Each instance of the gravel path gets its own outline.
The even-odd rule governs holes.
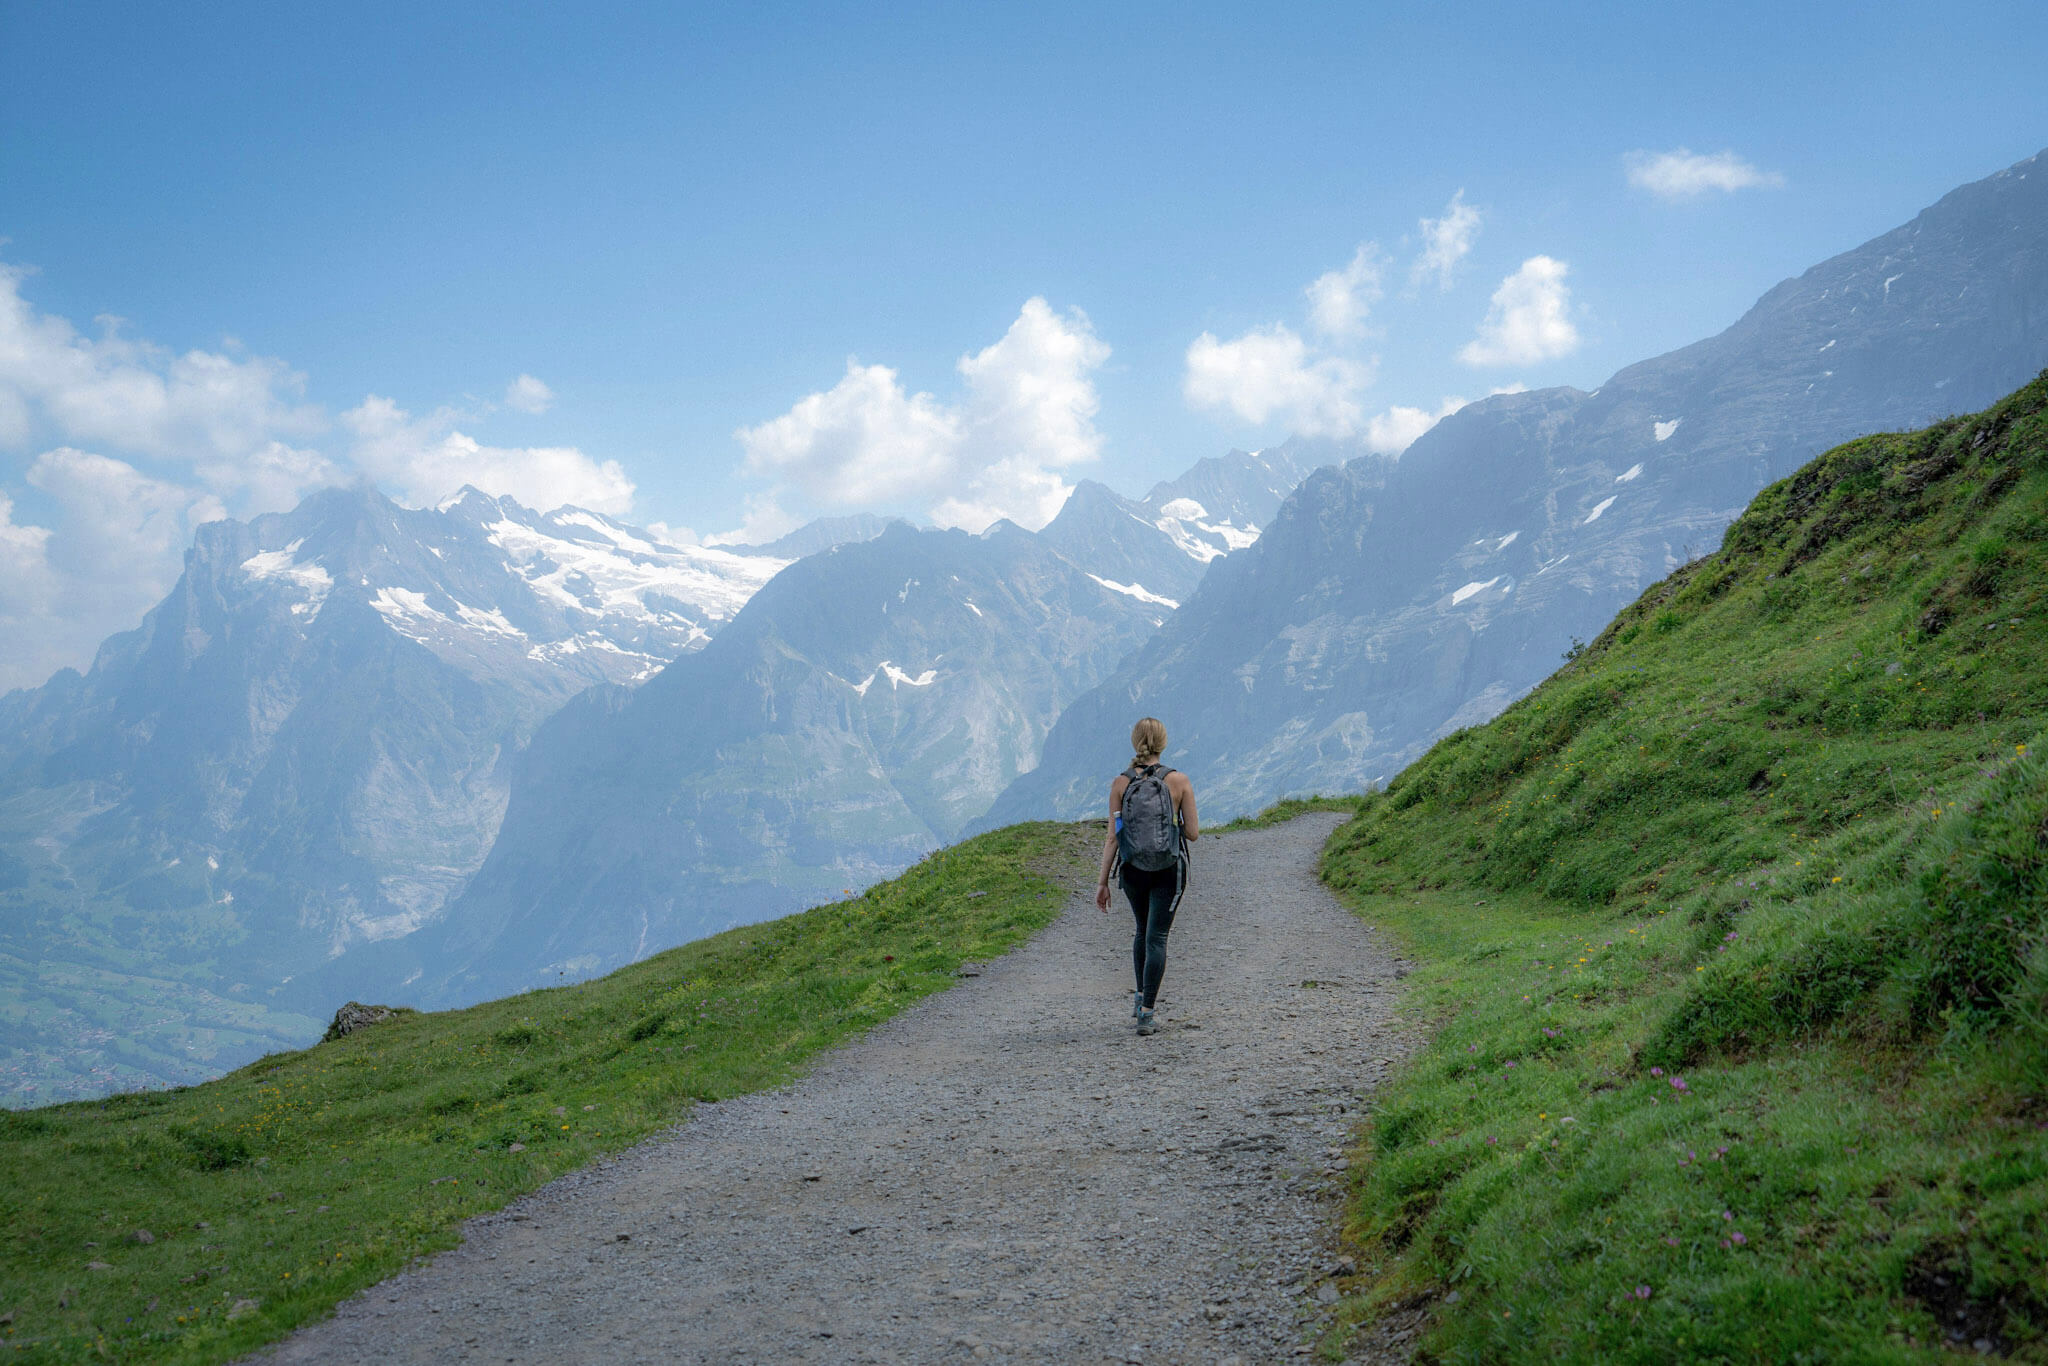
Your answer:
[[[1171,941],[1159,1035],[1137,1038],[1129,1022],[1129,914],[1120,899],[1104,917],[1081,886],[1058,922],[985,970],[822,1059],[810,1075],[785,1089],[699,1107],[676,1130],[469,1225],[463,1246],[367,1291],[267,1354],[274,1361],[792,1363],[1062,1362],[1249,1363],[1290,1359],[1328,1317],[1343,1149],[1364,1096],[1415,1041],[1391,1013],[1398,959],[1312,877],[1317,851],[1340,818],[1319,812],[1280,826],[1203,839]]]

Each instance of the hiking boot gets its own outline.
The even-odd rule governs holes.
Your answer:
[[[1137,1035],[1146,1036],[1156,1033],[1159,1027],[1155,1012],[1151,1010],[1142,1010],[1139,1015],[1136,1029]]]

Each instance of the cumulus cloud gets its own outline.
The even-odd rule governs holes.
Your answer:
[[[1565,281],[1568,265],[1546,255],[1528,258],[1515,273],[1505,278],[1492,296],[1489,311],[1479,327],[1477,336],[1459,351],[1459,359],[1468,365],[1483,366],[1530,363],[1571,353],[1579,344],[1578,332],[1569,317],[1570,293]]]
[[[1206,330],[1187,348],[1183,396],[1193,407],[1227,411],[1250,423],[1262,423],[1277,417],[1303,435],[1347,435],[1356,430],[1363,416],[1358,394],[1372,381],[1371,366],[1341,357],[1315,354],[1302,338],[1281,323],[1222,342]]]
[[[553,403],[555,396],[550,387],[542,381],[529,374],[522,373],[507,386],[504,400],[507,406],[526,413],[537,414],[544,413]]]
[[[1041,297],[1028,300],[1001,340],[956,363],[965,391],[954,402],[904,388],[894,368],[851,361],[833,389],[807,395],[780,416],[734,433],[746,452],[743,469],[808,504],[835,509],[883,506],[918,509],[937,523],[977,530],[1002,517],[1036,528],[1051,519],[1072,489],[1059,471],[1098,458],[1102,440],[1093,423],[1099,406],[1091,374],[1111,354],[1079,309],[1058,315]],[[781,507],[774,489],[764,507]]]
[[[1464,203],[1462,188],[1453,195],[1441,217],[1419,219],[1423,246],[1413,267],[1412,278],[1417,282],[1433,276],[1440,289],[1449,290],[1458,266],[1471,250],[1481,225],[1481,214],[1478,209]]]
[[[109,447],[146,458],[191,464],[210,490],[259,512],[289,505],[309,489],[333,480],[334,470],[326,461],[287,443],[313,438],[327,426],[321,409],[302,400],[306,377],[277,359],[194,350],[179,353],[125,336],[117,319],[103,319],[99,338],[83,336],[67,320],[38,312],[21,294],[24,270],[0,264],[0,445],[26,445],[40,432],[80,445]]]
[[[1434,411],[1417,407],[1394,405],[1367,420],[1363,432],[1364,443],[1371,449],[1382,454],[1398,455],[1437,423],[1466,405],[1468,401],[1461,397],[1449,397]]]
[[[1347,267],[1320,275],[1305,291],[1310,303],[1310,324],[1317,332],[1330,339],[1350,339],[1362,334],[1367,316],[1383,294],[1384,259],[1376,244],[1369,242],[1358,245]]]
[[[1713,191],[1731,193],[1742,189],[1778,187],[1786,183],[1780,173],[1763,171],[1730,150],[1702,155],[1681,147],[1660,153],[1637,150],[1624,158],[1629,183],[1666,200],[1692,199]]]
[[[352,438],[350,454],[353,465],[415,505],[433,505],[469,484],[494,494],[504,494],[535,508],[551,509],[568,504],[610,514],[629,512],[635,487],[617,461],[597,461],[573,447],[502,448],[484,445],[455,427],[457,415],[446,408],[417,419],[390,399],[372,394],[341,418]]]

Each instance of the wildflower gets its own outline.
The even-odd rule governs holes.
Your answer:
[[[1661,1077],[1664,1075],[1662,1067],[1653,1067],[1650,1074],[1654,1077]]]
[[[1731,1211],[1724,1210],[1721,1216],[1724,1221],[1732,1222],[1733,1216]]]
[[[1558,1031],[1545,1027],[1541,1030],[1545,1036],[1554,1038],[1558,1036]]]
[[[1651,1288],[1646,1285],[1639,1285],[1634,1292],[1635,1298],[1642,1300],[1648,1300],[1651,1296]]]
[[[1497,1138],[1493,1136],[1488,1136],[1486,1142],[1490,1145],[1497,1144]]]
[[[1743,1233],[1738,1230],[1731,1233],[1731,1240],[1735,1245],[1740,1246],[1745,1245],[1747,1241]]]
[[[1683,1077],[1678,1076],[1674,1076],[1670,1078],[1670,1084],[1674,1090],[1682,1093],[1687,1092],[1689,1088]]]
[[[1738,932],[1730,931],[1724,938],[1724,942],[1734,942],[1738,937]]]

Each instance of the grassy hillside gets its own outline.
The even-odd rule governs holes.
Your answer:
[[[1841,446],[1759,495],[1717,552],[1657,584],[1544,685],[1489,725],[1450,736],[1365,804],[1325,851],[1324,875],[1370,918],[1406,936],[1424,962],[1413,980],[1443,1025],[1427,1055],[1383,1098],[1354,1187],[1350,1230],[1369,1250],[1358,1313],[1435,1295],[1431,1349],[1442,1361],[1925,1361],[1955,1347],[2048,1361],[2048,761],[2048,375],[1983,415]]]
[[[222,1361],[275,1338],[422,1254],[454,1243],[459,1223],[679,1120],[690,1106],[787,1081],[819,1050],[948,984],[961,962],[997,954],[1058,913],[1064,879],[1091,866],[1095,844],[1070,826],[1011,826],[944,851],[862,896],[687,945],[588,984],[524,995],[460,1011],[404,1016],[302,1052],[274,1055],[219,1080],[183,1089],[0,1114],[0,1353],[19,1360]]]

